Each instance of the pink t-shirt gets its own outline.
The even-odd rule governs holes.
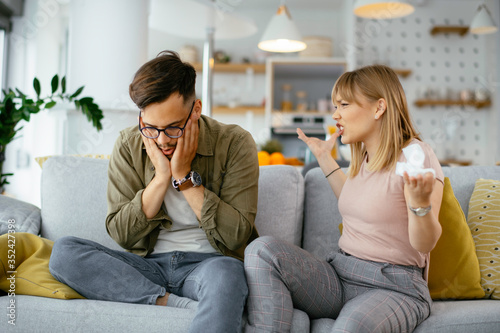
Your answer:
[[[408,229],[408,215],[407,206],[404,195],[404,182],[403,177],[396,175],[395,170],[386,172],[371,172],[366,169],[366,158],[358,175],[353,178],[348,178],[343,187],[339,200],[339,211],[343,218],[343,232],[338,244],[342,250],[359,258],[379,262],[385,262],[402,265],[411,265],[421,267],[426,267],[429,257],[429,253],[420,253],[410,245]],[[425,154],[424,168],[433,168],[436,172],[436,178],[443,183],[444,176],[438,159],[429,145],[415,139],[410,144],[417,144],[421,146]],[[401,153],[398,162],[406,162],[405,155]]]

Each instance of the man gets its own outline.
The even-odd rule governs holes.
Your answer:
[[[190,327],[190,332],[237,332],[241,330],[241,319],[248,291],[242,262],[245,246],[258,237],[254,224],[257,206],[258,164],[256,145],[249,133],[235,125],[225,125],[201,114],[201,101],[195,97],[196,72],[192,66],[183,62],[175,52],[165,51],[139,69],[130,85],[130,96],[140,110],[139,125],[123,130],[115,145],[109,165],[107,230],[110,236],[128,252],[111,250],[93,242],[72,237],[66,237],[56,241],[50,263],[51,273],[59,280],[67,284],[84,296],[91,299],[174,306],[186,306],[187,298],[199,301],[196,315]]]

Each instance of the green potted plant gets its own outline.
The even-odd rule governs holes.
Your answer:
[[[3,98],[0,102],[0,194],[5,184],[9,184],[6,177],[14,175],[11,173],[3,173],[3,164],[5,160],[5,151],[8,144],[16,138],[16,134],[23,128],[17,125],[23,120],[28,122],[32,114],[36,114],[42,110],[53,108],[58,102],[73,102],[76,109],[81,111],[98,131],[102,129],[101,121],[103,117],[102,111],[91,97],[86,97],[76,98],[82,93],[84,86],[80,87],[72,94],[66,92],[66,79],[64,76],[60,81],[58,74],[51,79],[51,94],[45,97],[41,97],[41,87],[38,79],[34,77],[33,86],[36,94],[36,98],[31,98],[18,89],[3,91]]]

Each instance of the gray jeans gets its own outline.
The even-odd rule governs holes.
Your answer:
[[[364,260],[342,253],[335,253],[326,261],[318,259],[306,251],[294,245],[267,236],[256,239],[245,250],[245,270],[250,293],[248,299],[248,321],[246,332],[290,332],[294,307],[307,313],[311,319],[320,318],[330,318],[335,319],[333,332],[412,332],[416,326],[429,316],[432,302],[426,282],[422,276],[422,271],[419,267],[395,265]]]
[[[155,304],[157,298],[169,292],[168,306],[176,306],[189,307],[187,298],[198,301],[197,312],[190,328],[190,332],[240,332],[242,316],[248,292],[242,261],[217,254],[209,254],[185,252],[171,252],[150,255],[144,258],[132,253],[112,250],[95,242],[74,237],[63,237],[55,242],[49,264],[50,271],[56,279],[68,285],[88,299],[148,304]]]

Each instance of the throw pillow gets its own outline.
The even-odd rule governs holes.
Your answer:
[[[481,284],[485,292],[485,298],[500,299],[500,181],[494,180],[478,179],[469,203],[468,222],[475,243],[481,274]]]
[[[86,157],[90,158],[101,159],[107,159],[109,160],[111,155],[97,154],[87,154],[83,155],[70,155],[73,156]],[[36,157],[35,159],[41,168],[43,168],[43,164],[44,164],[46,160],[47,160],[54,155],[50,155],[48,156]]]
[[[481,277],[478,259],[476,255],[474,242],[465,217],[460,205],[454,194],[449,180],[446,176],[444,184],[443,197],[439,215],[439,220],[442,227],[442,234],[434,249],[430,252],[430,261],[428,283],[431,296],[434,299],[461,299],[484,298],[484,292],[481,286]]]
[[[48,266],[53,244],[53,241],[39,237],[29,233],[16,232],[0,236],[0,248],[5,250],[0,251],[0,289],[8,293],[40,296],[63,299],[84,298],[71,288],[55,279],[51,274]]]
[[[0,195],[0,235],[5,234],[10,230],[14,230],[17,232],[28,232],[34,234],[38,234],[40,230],[41,218],[41,209],[33,205],[4,195]]]

